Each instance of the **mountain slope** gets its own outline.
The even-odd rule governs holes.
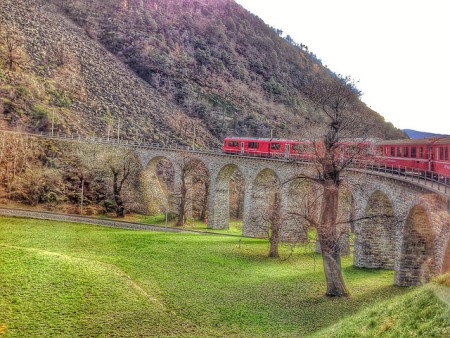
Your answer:
[[[83,133],[112,134],[128,138],[143,138],[166,143],[216,145],[223,137],[231,134],[261,136],[273,135],[280,137],[303,138],[306,130],[314,123],[320,124],[323,119],[303,93],[305,84],[316,78],[327,78],[335,75],[321,65],[320,61],[303,46],[287,42],[261,20],[230,0],[63,0],[19,0],[3,0],[0,4],[0,18],[3,23],[13,23],[24,40],[22,65],[14,72],[7,71],[5,62],[2,66],[4,74],[13,75],[13,80],[0,76],[0,109],[7,121],[3,125],[35,130],[49,130],[54,115],[58,130]],[[385,123],[384,118],[361,102],[354,112],[363,122],[373,126],[371,136],[385,138],[403,137],[402,133],[390,124]]]
[[[116,136],[118,130],[122,138],[143,138],[156,141],[193,144],[193,129],[196,129],[197,140],[202,140],[204,144],[217,142],[199,121],[188,117],[129,69],[119,60],[90,38],[80,29],[55,10],[30,0],[3,0],[0,4],[0,17],[4,28],[8,23],[19,37],[22,53],[17,67],[11,71],[3,67],[3,73],[9,75],[0,77],[1,92],[3,105],[3,113],[12,126],[20,126],[27,130],[49,130],[50,116],[53,111],[56,116],[55,122],[58,131],[68,131],[89,134],[93,133],[106,135],[108,130]],[[62,104],[56,98],[65,98],[66,104]]]
[[[321,65],[320,61],[303,46],[288,42],[279,36],[275,30],[231,0],[113,0],[106,2],[95,0],[68,0],[62,3],[55,1],[65,12],[93,38],[101,42],[113,53],[119,57],[152,86],[183,109],[188,115],[202,118],[212,132],[219,137],[231,134],[267,136],[273,131],[275,136],[302,138],[311,121],[320,123],[322,117],[315,112],[310,101],[303,95],[304,85],[315,77],[326,78],[334,75]],[[403,137],[402,132],[385,123],[382,117],[362,104],[356,109],[361,119],[374,125],[372,137]]]

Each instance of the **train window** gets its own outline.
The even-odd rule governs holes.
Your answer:
[[[419,150],[419,158],[423,158],[424,156],[423,147],[420,147]]]
[[[439,147],[440,154],[439,155],[439,159],[442,160],[444,159],[444,147]]]
[[[236,141],[228,141],[228,146],[233,147],[238,147],[238,142]]]
[[[401,147],[397,147],[397,157],[401,157],[402,155],[401,151]]]
[[[280,150],[281,146],[281,144],[279,143],[271,143],[270,148],[272,150]]]
[[[292,147],[293,150],[298,152],[299,153],[313,153],[315,152],[315,148],[313,144],[293,144]]]
[[[417,153],[416,149],[418,148],[414,147],[411,147],[411,156],[412,158],[416,158]]]
[[[445,147],[444,158],[444,160],[449,160],[449,151],[448,147]]]
[[[257,149],[259,147],[259,143],[257,142],[248,142],[248,148],[255,149]]]
[[[391,152],[391,156],[395,156],[395,147],[392,147],[390,148]]]
[[[404,157],[409,157],[409,148],[408,147],[404,147]]]

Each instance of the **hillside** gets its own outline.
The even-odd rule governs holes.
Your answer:
[[[15,71],[9,71],[6,63],[1,64],[0,83],[0,111],[4,116],[3,127],[48,131],[54,113],[57,130],[84,133],[118,133],[127,138],[145,138],[157,141],[186,144],[215,145],[227,134],[268,136],[272,130],[274,136],[301,138],[305,130],[322,119],[303,92],[305,83],[316,77],[323,78],[333,76],[332,72],[321,65],[320,61],[303,46],[285,40],[261,20],[230,0],[171,1],[163,0],[113,0],[106,2],[98,0],[35,1],[27,0],[3,0],[0,5],[0,17],[3,23],[13,24],[21,41]],[[374,137],[389,138],[403,137],[402,133],[361,102],[355,111],[363,121],[371,125]]]
[[[115,138],[118,132],[122,138],[145,138],[156,142],[190,144],[194,141],[194,127],[196,131],[196,141],[201,145],[216,144],[217,140],[203,127],[201,121],[188,117],[175,105],[168,101],[115,57],[54,9],[44,6],[37,5],[36,1],[26,0],[15,1],[9,0],[1,0],[0,5],[0,15],[2,27],[3,52],[8,36],[15,47],[14,65],[10,70],[6,62],[0,63],[0,109],[3,119],[0,123],[2,128],[32,131],[49,131],[54,118],[55,132],[106,135],[110,133]]]

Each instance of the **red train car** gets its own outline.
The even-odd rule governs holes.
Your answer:
[[[450,180],[450,162],[449,158],[450,146],[450,137],[446,138],[441,138],[437,139],[433,144],[432,151],[432,171],[436,172],[446,177]]]
[[[222,151],[229,154],[249,155],[265,157],[292,158],[305,158],[309,155],[305,148],[311,142],[271,138],[253,138],[233,137],[225,138],[222,148]]]
[[[379,158],[379,162],[387,166],[415,168],[425,171],[431,171],[431,152],[433,140],[431,139],[406,139],[404,140],[397,140],[381,141],[376,144],[378,150],[377,154]]]
[[[422,172],[432,172],[445,177],[450,177],[450,163],[449,159],[450,143],[450,138],[426,138],[422,139],[414,139],[398,140],[382,141],[377,143],[379,161],[385,165],[390,167],[404,168],[418,169]]]

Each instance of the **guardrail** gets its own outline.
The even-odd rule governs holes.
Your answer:
[[[7,131],[2,132],[11,133],[48,138],[52,139],[78,141],[91,142],[101,144],[105,144],[152,149],[164,150],[168,151],[177,150],[193,153],[236,156],[248,158],[262,158],[288,162],[301,163],[312,163],[313,159],[306,156],[297,157],[293,157],[283,153],[269,154],[261,152],[250,152],[230,154],[224,153],[219,149],[203,149],[190,146],[168,145],[148,142],[143,140],[134,141],[126,139],[91,136],[76,135],[72,134],[70,135],[50,132],[46,133],[42,132],[38,134],[30,133]],[[380,173],[402,180],[420,184],[437,190],[446,194],[450,194],[450,178],[431,171],[426,171],[415,168],[396,166],[388,166],[378,163],[368,163],[364,161],[354,161],[350,167],[357,169]]]
[[[416,182],[425,185],[443,192],[446,194],[450,194],[450,178],[431,171],[414,168],[399,166],[388,166],[380,164],[374,163],[366,164],[364,170],[366,170],[384,173],[386,175],[392,176],[401,179],[405,181]]]

